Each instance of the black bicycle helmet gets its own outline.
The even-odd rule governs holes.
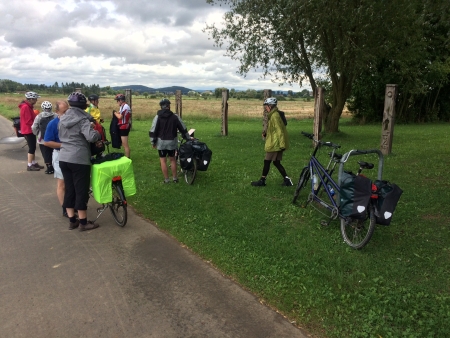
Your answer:
[[[73,92],[68,96],[67,100],[70,106],[77,107],[82,109],[86,109],[87,105],[87,99],[85,95],[79,92]]]
[[[99,96],[95,94],[92,94],[88,96],[88,100],[92,102],[92,101],[99,100]]]
[[[161,108],[167,108],[169,107],[171,103],[169,99],[165,98],[163,98],[160,102],[160,104],[159,102]]]
[[[118,101],[125,101],[126,99],[125,95],[121,94],[117,94],[115,97],[115,100]]]

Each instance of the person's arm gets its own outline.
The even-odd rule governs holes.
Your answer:
[[[44,141],[44,145],[50,148],[57,149],[61,148],[61,145],[62,143],[54,141]]]
[[[152,122],[152,124],[151,128],[149,132],[150,141],[154,149],[156,147],[157,141],[157,129],[158,119],[158,115],[156,115]]]
[[[37,115],[33,122],[32,126],[31,127],[32,131],[34,135],[38,135],[39,131],[39,122],[41,118],[41,114]]]
[[[177,115],[176,115],[178,119],[177,126],[178,129],[183,136],[183,138],[187,141],[193,138],[188,134],[187,128],[181,118]]]
[[[83,119],[80,121],[81,127],[81,132],[84,136],[88,142],[92,143],[101,139],[101,135],[91,126],[91,124],[88,119]]]

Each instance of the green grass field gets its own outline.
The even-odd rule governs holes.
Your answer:
[[[444,171],[450,164],[448,153],[450,148],[449,126],[445,124],[396,125],[392,154],[385,157],[383,178],[398,184],[404,191],[390,226],[378,226],[369,244],[361,250],[353,250],[342,241],[337,220],[327,227],[319,225],[324,216],[311,207],[304,209],[291,204],[294,187],[282,187],[280,174],[272,167],[265,187],[252,187],[249,182],[260,178],[264,154],[261,136],[261,118],[232,118],[229,124],[229,137],[220,136],[220,119],[191,117],[186,113],[184,120],[188,127],[196,129],[195,136],[206,143],[214,152],[209,171],[199,173],[192,187],[184,183],[163,185],[157,152],[151,148],[148,135],[151,120],[135,121],[129,137],[138,193],[128,199],[136,211],[253,293],[264,303],[276,309],[316,337],[450,337],[450,243],[448,207],[450,200],[450,182]],[[342,150],[379,148],[381,137],[381,125],[351,125],[349,120],[341,120],[339,135],[324,135],[323,140],[341,144]],[[300,131],[312,131],[313,120],[289,120],[288,128],[292,146],[285,154],[283,164],[295,183],[302,167],[306,164],[311,149],[311,141],[300,135]],[[356,159],[346,165],[345,169],[356,170]],[[368,156],[363,160],[376,162],[376,157]],[[375,171],[365,174],[374,178]],[[326,159],[325,151],[320,158]]]

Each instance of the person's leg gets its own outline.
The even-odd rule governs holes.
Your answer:
[[[283,177],[283,181],[282,185],[285,186],[291,186],[293,185],[292,181],[287,175],[285,168],[282,166],[281,161],[282,160],[275,160],[277,161],[273,161],[274,166],[276,167],[282,176]]]
[[[76,197],[75,204],[75,209],[77,209],[79,220],[80,231],[91,230],[97,228],[99,225],[93,222],[87,220],[87,204],[89,197],[90,177],[91,167],[90,165],[72,164],[71,165],[73,173],[73,178],[75,186],[75,193]]]
[[[168,180],[169,175],[168,174],[168,169],[167,164],[166,157],[160,157],[160,163],[162,172],[165,179],[166,180]]]
[[[75,196],[75,188],[73,176],[73,173],[70,167],[70,163],[65,162],[61,161],[59,165],[64,178],[65,194],[64,192],[63,207],[66,209],[70,222],[73,223],[75,222],[75,213],[74,211],[76,194]]]
[[[175,156],[171,156],[170,158],[169,156],[170,161],[172,176],[174,181],[177,180],[178,180],[177,173],[177,165]]]
[[[29,171],[39,171],[40,168],[34,165],[35,163],[35,158],[36,142],[36,138],[34,134],[27,134],[23,136],[26,139],[28,147],[27,160],[28,164],[27,169]]]
[[[58,200],[61,206],[62,206],[64,201],[65,187],[64,180],[62,179],[57,179],[57,186],[56,191]]]
[[[255,181],[251,182],[252,186],[264,186],[266,185],[265,181],[270,169],[270,166],[271,160],[265,159],[262,173],[261,178],[257,181]],[[267,159],[267,156],[266,157]]]
[[[57,180],[57,186],[56,191],[57,197],[61,206],[62,206],[63,212],[63,216],[68,216],[66,210],[63,206],[64,197],[65,189],[64,179],[59,165],[59,151],[57,150],[53,150],[52,155],[52,165],[54,169],[54,176]]]
[[[124,152],[126,157],[130,158],[130,150],[128,142],[128,136],[121,136],[122,145],[124,148]]]

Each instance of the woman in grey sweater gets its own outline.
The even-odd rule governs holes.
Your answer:
[[[88,195],[90,184],[91,158],[90,143],[100,140],[101,136],[98,132],[94,130],[91,124],[91,116],[84,111],[87,106],[87,98],[81,93],[75,92],[69,95],[68,100],[70,107],[60,119],[59,128],[59,137],[61,141],[61,146],[59,160],[60,167],[64,178],[65,188],[64,202],[63,205],[66,209],[69,217],[69,231],[79,227],[81,231],[96,229],[99,225],[91,221],[87,221],[87,209]],[[75,208],[78,212],[79,221],[75,216]]]

